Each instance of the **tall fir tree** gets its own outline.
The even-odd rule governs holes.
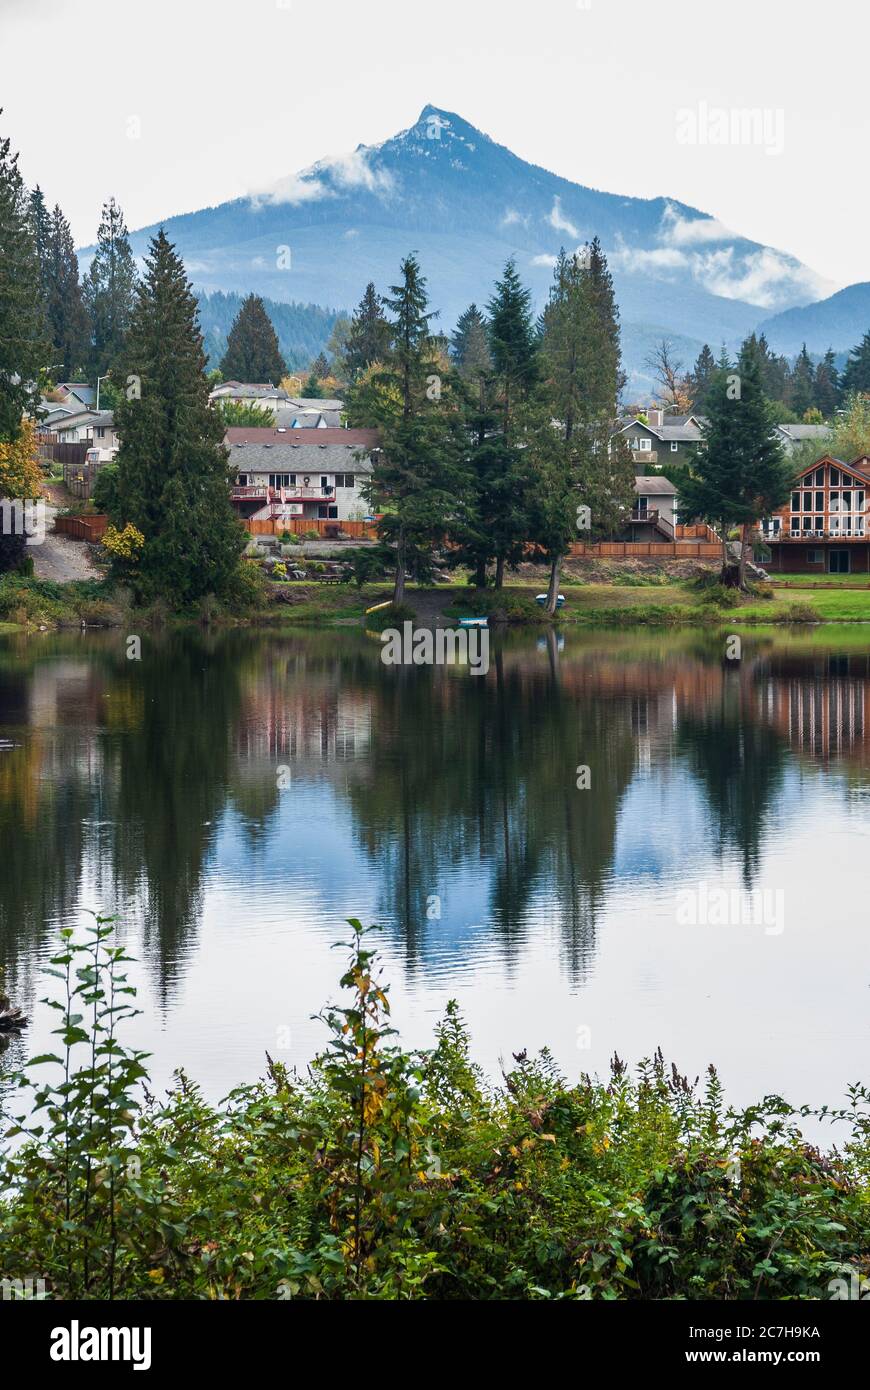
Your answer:
[[[536,341],[531,311],[531,292],[522,284],[516,268],[515,260],[511,257],[506,264],[501,279],[496,283],[495,292],[487,307],[490,345],[495,377],[500,396],[505,427],[509,428],[512,409],[527,397],[536,380]]]
[[[422,578],[431,564],[432,548],[466,531],[469,482],[462,419],[453,396],[452,384],[433,348],[428,324],[436,316],[429,308],[425,279],[413,253],[401,261],[399,281],[384,300],[393,317],[390,323],[392,346],[380,382],[382,446],[377,456],[367,496],[373,505],[384,508],[379,534],[395,550],[396,566],[393,605],[402,604],[408,572]]]
[[[30,222],[39,269],[40,292],[44,313],[47,309],[50,282],[49,278],[51,259],[51,217],[41,188],[37,185],[31,192],[29,198],[29,210]]]
[[[196,300],[180,259],[162,230],[150,244],[144,279],[139,284],[121,365],[126,391],[115,417],[120,438],[114,522],[121,528],[129,522],[144,535],[144,547],[131,581],[141,598],[162,597],[173,605],[184,606],[208,594],[225,595],[234,582],[246,538],[229,502],[231,471],[222,441],[224,426],[220,414],[209,407],[202,334],[199,330]]]
[[[815,370],[805,342],[795,361],[791,376],[789,398],[789,405],[800,421],[815,404]]]
[[[384,363],[390,347],[390,329],[383,311],[381,298],[377,293],[373,282],[369,282],[351,322],[344,353],[345,366],[351,382],[355,382],[375,363]]]
[[[847,396],[857,393],[865,394],[870,392],[870,329],[864,335],[861,343],[851,350],[843,372],[841,385],[843,394]]]
[[[707,394],[711,382],[716,369],[716,362],[709,345],[705,343],[697,358],[689,377],[689,391],[691,398],[691,408],[693,413],[703,415],[705,410]]]
[[[54,369],[55,379],[71,380],[85,370],[89,352],[88,319],[84,304],[79,276],[79,267],[70,226],[60,207],[55,204],[50,223],[47,304],[47,321],[57,365]]]
[[[0,141],[0,442],[14,442],[19,436],[24,414],[34,414],[39,405],[41,373],[49,364],[49,351],[41,300],[40,271],[27,192],[18,167],[18,155],[12,152],[10,139],[3,137]]]
[[[493,368],[492,357],[489,344],[487,322],[476,304],[472,303],[458,318],[456,328],[450,339],[450,351],[461,375],[469,381],[477,382],[491,376]]]
[[[591,352],[590,389],[593,393],[595,413],[615,411],[616,402],[623,392],[626,378],[622,366],[618,307],[611,273],[599,239],[596,235],[585,251],[584,258],[589,278],[588,291],[594,313],[593,326],[593,344]]]
[[[225,380],[245,383],[277,385],[286,373],[286,365],[280,351],[277,335],[260,296],[251,293],[243,302],[228,334],[227,348],[219,367]]]
[[[719,367],[709,389],[703,447],[695,457],[692,473],[684,479],[679,494],[680,514],[687,518],[698,517],[720,526],[723,540],[723,582],[745,588],[748,531],[752,524],[784,504],[789,495],[793,470],[774,434],[774,412],[764,393],[761,366],[756,342],[745,342],[735,367],[727,361]],[[735,525],[742,529],[737,567],[730,565],[724,548],[728,530]]]
[[[136,267],[122,210],[113,198],[103,205],[97,240],[97,248],[85,279],[83,297],[89,320],[91,343],[91,369],[94,377],[106,375],[119,358],[133,309],[137,279]]]
[[[829,348],[817,365],[815,371],[813,395],[814,404],[825,419],[830,419],[835,413],[840,403],[842,393],[839,373],[833,348]]]
[[[536,538],[545,550],[550,566],[547,608],[555,613],[561,562],[577,532],[580,507],[589,508],[589,531],[604,536],[618,529],[634,498],[634,468],[624,440],[611,440],[621,373],[618,321],[607,267],[599,246],[594,257],[587,251],[569,256],[561,252],[554,273],[554,281],[542,321],[540,364],[543,382],[538,401],[539,418],[532,431],[533,454],[538,460],[542,481],[537,489],[538,523]]]

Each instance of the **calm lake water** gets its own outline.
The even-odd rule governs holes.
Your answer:
[[[8,992],[34,1015],[24,1046],[44,1051],[53,1017],[35,1002],[49,984],[39,977],[62,925],[83,923],[87,909],[119,914],[144,1012],[127,1036],[153,1053],[152,1075],[160,1087],[181,1064],[214,1099],[263,1071],[265,1053],[304,1065],[325,1037],[312,1015],[336,993],[347,916],[378,922],[397,1024],[408,1043],[428,1045],[447,1000],[458,998],[471,1028],[476,1058],[493,1074],[511,1051],[548,1045],[567,1073],[605,1072],[613,1051],[633,1063],[658,1047],[692,1077],[714,1060],[733,1100],[744,1103],[776,1090],[797,1103],[839,1103],[848,1082],[866,1077],[870,1037],[870,626],[748,636],[739,668],[723,662],[723,642],[711,633],[567,633],[563,641],[526,634],[493,640],[490,674],[383,666],[378,645],[355,630],[144,637],[141,662],[126,660],[124,634],[0,638],[0,956]]]

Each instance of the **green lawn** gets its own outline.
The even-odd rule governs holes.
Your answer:
[[[838,588],[845,588],[870,589],[870,575],[864,574],[833,574],[777,575],[771,574],[771,587],[792,589],[811,588],[819,586],[830,586]]]
[[[790,589],[777,589],[773,600],[748,604],[733,613],[734,621],[741,622],[768,621],[781,621],[791,609],[796,608],[802,612],[813,609],[819,621],[838,622],[870,621],[870,589],[857,590],[845,587],[840,589],[817,589],[813,592]]]

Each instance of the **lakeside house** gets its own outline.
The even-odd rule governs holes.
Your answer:
[[[662,408],[651,408],[645,412],[645,420],[636,418],[615,431],[626,439],[632,451],[637,472],[645,472],[650,465],[660,467],[666,463],[685,466],[694,455],[702,440],[703,417],[694,415],[678,416],[665,415]]]
[[[677,512],[677,487],[663,475],[637,475],[635,479],[636,498],[633,509],[625,527],[625,539],[632,542],[659,542],[663,540],[672,541],[676,540]]]
[[[632,451],[637,472],[647,471],[650,466],[660,468],[666,464],[686,466],[703,443],[703,430],[707,417],[697,414],[682,416],[665,414],[661,408],[649,408],[644,419],[636,418],[623,425],[615,434],[624,436]],[[801,443],[814,440],[822,451],[830,438],[830,429],[827,425],[798,423],[781,423],[774,426],[776,436],[786,453],[791,454]]]
[[[290,403],[290,398],[285,389],[268,384],[241,383],[236,380],[217,384],[209,393],[209,403],[215,404],[221,401],[230,401],[238,404],[274,410]]]
[[[225,438],[236,479],[230,496],[237,513],[255,530],[264,529],[303,529],[303,523],[363,523],[369,511],[361,488],[373,471],[373,458],[379,446],[379,433],[372,429],[297,429],[246,427],[228,427]]]
[[[770,571],[789,573],[870,573],[870,540],[867,503],[870,492],[870,456],[862,456],[850,463],[826,454],[800,472],[795,479],[789,502],[777,512],[760,523],[759,531],[772,556],[767,567]]]
[[[324,399],[290,395],[285,389],[267,384],[255,384],[232,381],[218,384],[209,394],[210,404],[216,405],[224,401],[271,411],[275,418],[275,425],[283,429],[312,428],[340,428],[343,401],[336,399]]]

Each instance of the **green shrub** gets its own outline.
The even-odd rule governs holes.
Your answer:
[[[380,608],[375,612],[365,616],[365,625],[368,630],[376,632],[381,632],[393,627],[400,628],[405,621],[414,621],[416,617],[415,611],[407,604],[391,605],[385,608]]]
[[[520,1051],[501,1081],[490,1084],[471,1060],[468,1035],[456,1005],[449,1004],[430,1051],[406,1051],[390,1026],[389,992],[364,927],[352,920],[342,1000],[321,1010],[326,1045],[301,1076],[270,1060],[266,1079],[238,1089],[216,1109],[182,1071],[164,1100],[143,1091],[146,1055],[124,1045],[124,1023],[135,1014],[123,949],[113,943],[111,923],[98,917],[83,942],[66,927],[49,967],[57,982],[58,1046],[6,1083],[22,1089],[20,1122],[6,1125],[0,1174],[0,1243],[4,1271],[39,1269],[54,1299],[631,1299],[820,1299],[845,1266],[865,1275],[870,1265],[870,1090],[853,1085],[847,1108],[820,1113],[847,1133],[828,1155],[805,1143],[796,1124],[803,1115],[775,1096],[742,1111],[727,1107],[714,1068],[699,1088],[656,1054],[631,1071],[615,1056],[607,1079],[568,1081],[546,1051],[533,1058]]]

